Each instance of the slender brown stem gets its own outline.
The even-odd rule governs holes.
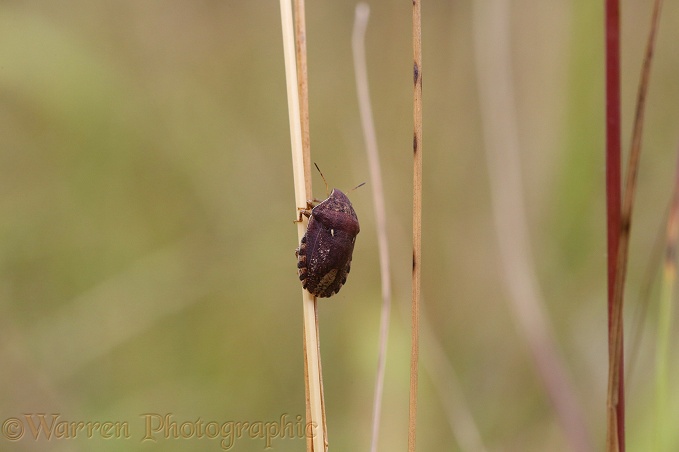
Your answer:
[[[651,65],[659,22],[662,0],[655,0],[652,21],[647,43],[638,90],[631,147],[625,182],[625,191],[620,208],[620,185],[619,100],[619,13],[617,4],[611,7],[611,34],[609,38],[609,11],[607,10],[607,75],[609,70],[615,74],[615,68],[608,65],[617,64],[617,128],[613,127],[615,117],[608,117],[607,124],[618,136],[617,149],[607,149],[607,176],[610,171],[618,180],[607,180],[609,204],[618,204],[618,240],[612,240],[610,234],[616,234],[611,229],[611,211],[615,209],[614,205],[609,205],[609,359],[608,426],[607,445],[609,451],[624,452],[625,447],[624,358],[623,311],[624,293],[633,207],[640,156],[646,99],[649,85]],[[612,251],[615,262],[612,292],[610,291],[611,257]],[[614,93],[610,93],[610,100],[611,116],[616,113]],[[617,242],[617,250],[610,249],[610,241]],[[612,46],[617,45],[617,49],[610,49],[611,57],[609,62],[608,44]],[[609,152],[612,160],[611,169],[608,160]],[[611,80],[614,86],[616,81],[612,73]],[[609,0],[606,6],[616,3]],[[607,76],[607,94],[609,81]],[[616,188],[611,185],[617,183]]]
[[[413,246],[412,291],[412,334],[410,380],[409,415],[408,448],[409,452],[414,452],[416,448],[417,396],[418,388],[419,334],[419,314],[421,275],[421,229],[422,207],[422,54],[421,31],[421,0],[413,0],[413,17],[412,21],[414,69],[414,93],[413,97],[414,121],[414,128],[413,151],[414,155],[413,186]]]
[[[624,389],[618,382],[622,381],[619,363],[623,356],[618,349],[615,338],[621,332],[619,319],[621,312],[615,305],[614,296],[616,280],[619,246],[621,199],[621,139],[620,84],[620,25],[619,0],[605,0],[606,93],[606,179],[607,225],[608,273],[608,320],[609,342],[609,379],[607,403],[607,450],[611,452],[624,450],[624,438],[620,436],[621,427],[624,423],[623,411],[618,403],[624,393]]]

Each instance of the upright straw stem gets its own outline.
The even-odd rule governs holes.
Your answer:
[[[422,207],[422,54],[421,31],[421,0],[413,0],[412,35],[413,35],[414,81],[413,107],[414,121],[414,128],[413,151],[414,155],[413,176],[413,251],[412,274],[412,333],[410,379],[409,414],[408,445],[409,452],[414,452],[416,448],[416,435],[419,347],[419,321],[421,278],[421,229]]]
[[[289,115],[295,196],[296,207],[306,207],[307,193],[311,193],[311,178],[305,177],[304,156],[299,95],[298,90],[297,67],[295,51],[295,36],[293,22],[292,4],[290,0],[280,0],[286,75],[286,81]],[[323,402],[316,313],[315,304],[315,297],[302,288],[304,339],[305,377],[307,400],[307,425],[311,427],[304,430],[312,435],[311,441],[307,441],[307,451],[322,452],[327,451],[327,445],[324,424]],[[303,216],[302,221],[298,222],[298,241],[302,238],[306,232],[307,222]],[[299,211],[295,209],[295,217]]]

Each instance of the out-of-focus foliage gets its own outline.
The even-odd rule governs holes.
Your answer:
[[[271,422],[304,414],[300,289],[295,264],[296,233],[279,9],[274,1],[67,1],[58,2],[8,1],[0,3],[0,305],[0,420],[20,416],[27,431],[16,443],[0,436],[1,450],[220,450],[220,439],[174,439],[163,432],[144,442],[146,414],[172,414],[175,422]],[[471,2],[424,1],[424,128],[423,311],[456,371],[463,391],[486,444],[496,451],[561,450],[566,444],[510,314],[492,225],[473,57]],[[512,57],[532,251],[547,307],[597,445],[602,443],[606,376],[605,255],[603,184],[603,109],[602,6],[584,2],[518,2],[512,2]],[[412,140],[410,8],[406,3],[372,0],[367,45],[370,83],[385,184],[395,296],[382,423],[381,450],[403,450],[406,440],[409,322],[402,308],[409,302]],[[321,342],[330,445],[335,451],[368,449],[380,303],[379,272],[370,192],[368,186],[350,195],[361,222],[351,274],[343,291],[320,305]],[[350,41],[354,3],[322,1],[307,4],[312,155],[332,185],[346,189],[368,179],[355,92]],[[678,6],[666,4],[653,72],[632,248],[628,302],[633,305],[669,195],[679,131],[679,61],[676,56]],[[24,413],[55,413],[68,422],[128,421],[130,438],[105,440],[98,436],[33,441]],[[629,1],[623,10],[624,118],[629,127],[650,6]],[[421,450],[458,450],[439,396],[422,366],[418,442]],[[643,443],[648,425],[648,351],[629,384],[630,438]],[[266,443],[249,429],[236,440],[233,450],[264,450]],[[303,450],[303,439],[275,438],[272,450]],[[323,182],[314,174],[316,197],[323,197]]]

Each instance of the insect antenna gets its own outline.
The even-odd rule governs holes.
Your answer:
[[[317,164],[314,161],[314,164],[316,168],[320,174],[325,184],[326,190],[326,197],[328,197],[330,193],[328,184],[323,174]]]
[[[350,190],[348,191],[350,192],[355,190],[361,187],[367,183],[365,182],[363,182],[361,183]]]

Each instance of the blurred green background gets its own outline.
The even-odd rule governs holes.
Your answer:
[[[15,443],[0,436],[0,450],[100,451],[221,450],[218,440],[200,439],[144,441],[144,413],[174,414],[174,421],[271,421],[304,414],[301,305],[294,253],[297,243],[279,6],[275,1],[5,1],[0,4],[0,373],[1,421],[29,413],[59,414],[65,421],[128,421],[129,439],[31,439],[29,432]],[[473,50],[472,2],[423,1],[424,113],[423,315],[456,372],[460,388],[489,451],[567,450],[567,445],[509,309],[491,214]],[[603,131],[603,2],[511,2],[512,62],[531,246],[545,303],[597,449],[604,444],[607,375]],[[367,35],[368,69],[386,193],[394,293],[380,450],[405,450],[407,434],[410,275],[411,269],[412,91],[411,4],[373,0]],[[348,284],[333,298],[321,301],[319,317],[330,450],[368,450],[381,298],[370,185],[351,194],[361,225]],[[350,42],[355,3],[320,0],[307,4],[307,23],[312,155],[332,185],[345,190],[369,178],[358,113]],[[652,77],[629,268],[629,326],[671,191],[679,124],[678,4],[665,5]],[[427,345],[422,343],[418,451],[459,450],[446,415],[445,396],[453,387],[438,386]],[[648,2],[628,1],[623,4],[623,142],[628,143],[641,57],[650,16]],[[651,306],[639,360],[628,386],[630,446],[649,441],[654,310]],[[231,450],[264,451],[264,440],[242,436]],[[275,451],[304,450],[304,439],[275,439],[271,445]],[[314,173],[315,196],[324,196],[322,180]]]

